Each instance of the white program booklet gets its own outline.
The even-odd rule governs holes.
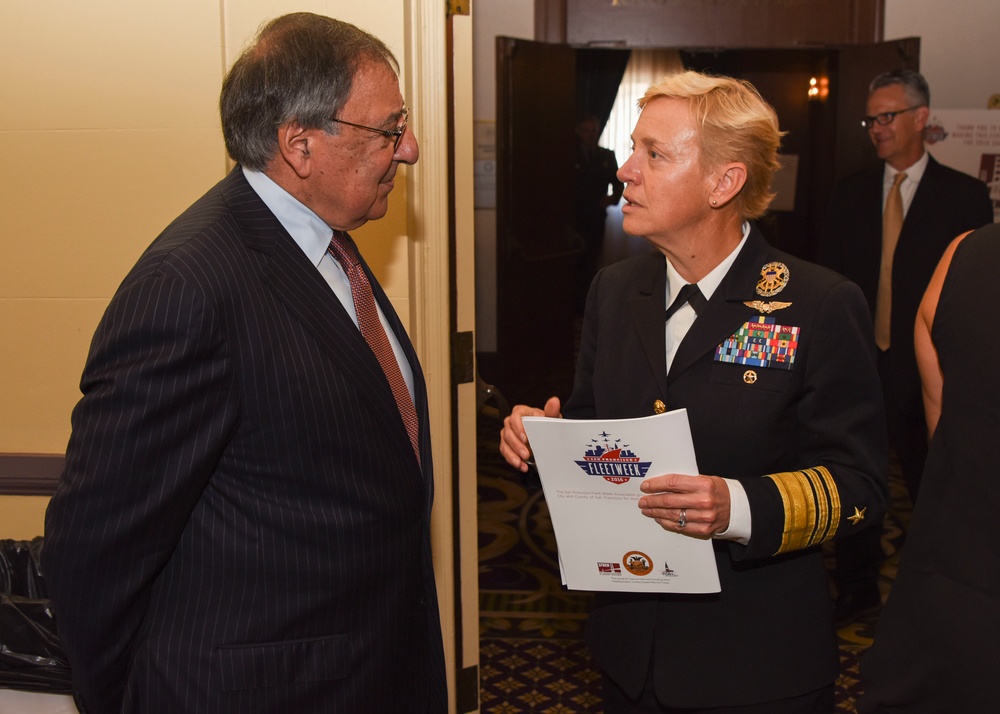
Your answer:
[[[653,520],[643,515],[638,507],[642,479],[669,473],[699,474],[686,410],[678,410],[648,417],[618,420],[579,420],[527,417],[523,421],[541,480],[556,537],[563,583],[568,589],[606,591],[700,593],[720,592],[718,573],[711,541],[667,531]]]

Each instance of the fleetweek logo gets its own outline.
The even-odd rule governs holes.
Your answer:
[[[592,439],[586,450],[582,461],[574,461],[588,475],[600,476],[610,483],[621,484],[634,477],[644,478],[652,462],[641,462],[639,457],[629,449],[629,444],[621,444],[621,439],[611,440],[611,434],[602,431],[596,439]]]

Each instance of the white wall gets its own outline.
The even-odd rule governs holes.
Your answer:
[[[931,88],[932,107],[942,109],[985,109],[991,95],[1000,94],[1000,59],[997,52],[1000,29],[1000,0],[886,0],[884,39],[921,37],[920,67]]]

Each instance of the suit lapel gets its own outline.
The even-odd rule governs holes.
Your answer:
[[[760,277],[760,270],[768,261],[768,245],[756,227],[752,226],[750,234],[745,245],[710,300],[694,322],[677,349],[670,370],[668,380],[671,381],[734,333],[738,328],[757,313],[745,305],[744,301],[759,299],[755,292],[755,286]]]
[[[928,163],[922,176],[903,222],[900,237],[901,241],[907,234],[919,229],[915,227],[925,225],[929,220],[933,221],[932,211],[940,209],[941,201],[939,181],[940,177],[940,166],[932,156],[928,156]]]
[[[320,273],[309,262],[299,247],[249,185],[238,166],[222,186],[223,193],[248,247],[267,256],[261,276],[262,280],[311,333],[322,348],[330,354],[335,364],[348,373],[373,410],[382,420],[388,433],[394,434],[397,445],[416,464],[411,445],[389,385],[376,358],[349,316]],[[400,341],[412,366],[416,363],[412,347],[387,299],[365,265],[377,299],[391,322]],[[415,392],[424,392],[422,377],[418,380],[419,368],[414,368]],[[421,419],[421,433],[426,428],[419,405],[417,414]]]
[[[651,373],[655,376],[660,394],[667,394],[666,365],[666,354],[664,337],[665,323],[666,268],[664,256],[658,252],[651,255],[641,267],[635,279],[636,288],[628,304],[631,319],[648,361]]]

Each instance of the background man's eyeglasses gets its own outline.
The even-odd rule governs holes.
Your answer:
[[[868,129],[873,128],[876,124],[881,125],[888,125],[892,123],[897,115],[920,108],[925,105],[915,105],[902,110],[881,113],[873,116],[864,116],[861,120],[861,127]]]
[[[407,122],[408,110],[404,108],[402,114],[403,120],[403,124],[391,130],[381,129],[358,124],[335,118],[331,118],[331,121],[379,134],[393,141],[394,152],[396,150],[407,127]]]

